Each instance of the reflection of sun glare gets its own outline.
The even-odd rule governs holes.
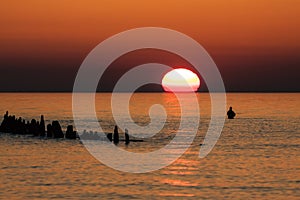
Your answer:
[[[193,92],[197,91],[200,85],[200,81],[197,75],[191,71],[187,69],[183,68],[178,68],[170,71],[163,77],[162,82],[163,89],[167,92]]]

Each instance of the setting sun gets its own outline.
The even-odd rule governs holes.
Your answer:
[[[164,76],[162,80],[162,84],[164,91],[169,92],[193,92],[197,91],[200,85],[200,81],[198,76],[193,72],[187,69],[183,68],[178,68],[170,71],[166,74]]]

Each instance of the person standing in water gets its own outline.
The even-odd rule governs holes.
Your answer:
[[[119,137],[118,128],[119,127],[115,126],[114,131],[113,140],[114,144],[118,144],[119,142]]]
[[[233,112],[232,107],[230,107],[227,113],[228,119],[234,119],[234,118],[236,115],[234,111]]]

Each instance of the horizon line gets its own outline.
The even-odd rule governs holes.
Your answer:
[[[76,91],[78,92],[70,91],[0,91],[0,93],[132,93],[129,91],[98,91],[94,92],[90,91]],[[225,93],[300,93],[300,89],[299,91],[273,91],[267,90],[269,91],[225,91]],[[136,91],[133,93],[169,93],[171,92],[159,91]],[[194,93],[222,93],[219,91],[198,91]]]

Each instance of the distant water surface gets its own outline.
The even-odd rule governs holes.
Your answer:
[[[0,199],[48,199],[52,198],[89,199],[109,198],[114,199],[174,199],[178,198],[182,199],[300,199],[300,93],[227,93],[227,103],[233,107],[237,114],[237,118],[233,120],[226,120],[222,135],[211,153],[201,160],[198,156],[200,147],[206,132],[210,118],[210,99],[208,93],[198,93],[201,115],[201,119],[197,136],[188,151],[174,163],[167,167],[151,173],[137,174],[124,173],[112,169],[97,161],[84,147],[78,140],[51,140],[6,134],[0,134]],[[40,115],[45,114],[46,124],[52,120],[59,120],[65,130],[67,124],[73,123],[72,112],[72,94],[68,93],[0,93],[0,113],[4,114],[6,110],[15,115],[29,120],[33,118],[39,119]],[[132,97],[130,106],[131,114],[136,123],[140,125],[145,125],[150,122],[148,110],[151,105],[157,103],[165,106],[168,116],[167,124],[162,131],[150,140],[140,143],[132,143],[127,147],[120,142],[119,147],[134,152],[148,152],[162,147],[170,141],[176,132],[180,118],[180,109],[174,95],[163,93],[137,93]],[[98,93],[96,97],[96,105],[99,122],[105,131],[112,132],[114,124],[110,104],[111,93]]]

